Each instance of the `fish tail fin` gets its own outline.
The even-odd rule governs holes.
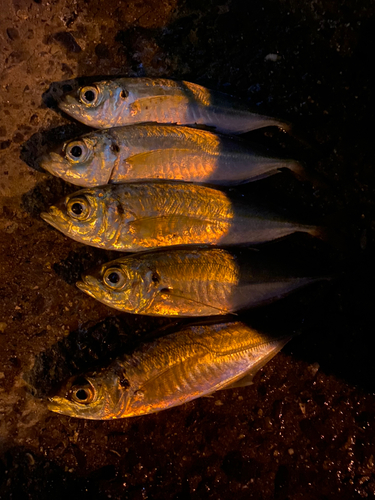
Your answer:
[[[278,126],[281,130],[287,133],[289,137],[290,137],[299,143],[304,149],[308,149],[309,150],[311,149],[311,145],[308,139],[304,137],[304,134],[302,134],[300,128],[294,124],[293,124],[289,122],[281,122]]]
[[[306,170],[302,163],[296,160],[290,159],[284,160],[282,165],[277,169],[281,171],[287,169],[292,172],[295,176],[297,178],[303,180],[306,178]]]
[[[289,134],[292,130],[293,127],[291,123],[277,118],[277,117],[273,118],[269,117],[264,117],[264,122],[262,127],[260,128],[267,127],[276,127],[283,132]]]
[[[279,167],[279,170],[287,169],[293,174],[295,178],[302,182],[307,182],[312,185],[313,189],[327,189],[327,184],[316,172],[312,172],[303,162],[291,159],[285,161],[283,166]]]
[[[329,244],[331,247],[345,256],[351,253],[354,249],[355,242],[348,233],[343,215],[344,210],[340,212],[330,215],[323,219],[322,224],[318,226],[312,226],[308,232],[313,236]]]
[[[293,127],[291,123],[286,121],[277,121],[277,125],[279,129],[286,133],[290,134],[292,131]]]

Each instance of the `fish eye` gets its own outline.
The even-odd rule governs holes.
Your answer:
[[[80,99],[83,104],[89,107],[93,107],[97,106],[100,102],[100,98],[99,100],[100,94],[98,88],[94,86],[86,86],[88,87],[84,87],[80,90],[79,97]]]
[[[82,148],[79,146],[74,146],[71,150],[71,155],[76,158],[78,157],[79,158],[82,154]]]
[[[68,160],[72,163],[77,163],[84,162],[90,155],[91,151],[85,142],[83,140],[79,141],[73,141],[67,144],[65,148],[65,155]]]
[[[93,402],[96,394],[96,392],[92,384],[87,380],[83,378],[77,379],[75,385],[71,387],[70,393],[71,399],[75,402],[81,404],[89,404]]]
[[[106,270],[104,274],[103,279],[104,283],[109,287],[113,289],[119,289],[123,288],[126,282],[126,278],[122,270],[117,268],[111,268]]]
[[[67,203],[67,209],[68,215],[74,219],[82,220],[86,220],[89,216],[91,212],[91,207],[87,199],[83,197],[76,197],[70,199]]]

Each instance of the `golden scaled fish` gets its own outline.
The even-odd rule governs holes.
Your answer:
[[[179,332],[168,335],[153,342],[145,344],[130,354],[126,354],[107,367],[97,372],[71,378],[49,402],[48,408],[55,412],[74,417],[96,420],[107,420],[149,414],[183,404],[202,396],[208,395],[218,390],[250,385],[256,372],[276,355],[291,337],[273,337],[255,330],[239,322],[210,325],[187,326]]]
[[[241,251],[232,251],[215,248],[200,248],[188,247],[128,255],[105,264],[88,274],[82,276],[82,281],[77,283],[78,288],[110,307],[129,313],[156,316],[177,316],[182,317],[222,315],[267,303],[283,296],[300,287],[325,278],[307,276],[277,259],[264,256],[262,252],[253,250]]]
[[[244,103],[228,95],[210,90],[194,83],[164,79],[138,78],[119,78],[111,80],[99,81],[89,86],[84,86],[63,96],[59,106],[63,111],[79,121],[95,128],[108,128],[144,122],[171,123],[181,125],[203,124],[215,128],[217,132],[237,134],[269,126],[276,126],[284,130],[289,129],[288,125],[276,119],[252,112]]]
[[[204,186],[193,184],[173,182],[146,182],[142,183],[129,183],[86,189],[70,195],[41,215],[43,219],[66,235],[79,242],[108,250],[127,251],[137,251],[165,246],[196,244],[227,245],[259,243],[279,238],[297,231],[307,232],[315,236],[320,236],[320,228],[295,223],[255,206],[246,205],[239,201],[233,201],[222,191]]]
[[[295,160],[274,158],[257,153],[245,142],[238,139],[217,135],[207,131],[179,126],[151,124],[143,124],[107,129],[90,133],[78,139],[65,143],[41,158],[40,166],[54,175],[74,184],[85,187],[92,187],[112,183],[161,179],[229,185],[253,181],[276,173],[286,167],[299,175],[304,176],[302,165]]]

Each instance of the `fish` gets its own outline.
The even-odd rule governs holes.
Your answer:
[[[69,195],[41,215],[45,221],[71,238],[85,244],[109,250],[136,252],[159,247],[191,244],[230,245],[254,244],[277,239],[298,231],[320,237],[322,229],[316,226],[300,224],[255,205],[246,204],[240,199],[234,200],[221,190],[196,184],[173,182],[144,182],[142,183],[128,183],[85,189]]]
[[[258,153],[245,142],[238,139],[215,134],[208,131],[181,126],[149,124],[118,127],[93,132],[63,144],[41,157],[39,164],[43,169],[64,180],[83,187],[93,187],[107,184],[161,179],[214,184],[233,185],[254,181],[277,173],[285,167],[303,178],[304,170],[300,163],[291,159],[278,159]]]
[[[103,129],[144,122],[168,123],[182,125],[205,125],[225,134],[238,134],[265,127],[275,126],[285,131],[289,129],[289,125],[277,119],[253,112],[245,103],[226,94],[210,90],[194,83],[164,79],[140,78],[116,78],[96,82],[91,85],[82,86],[71,92],[64,94],[58,104],[60,109],[77,120],[91,127]]]
[[[209,395],[218,390],[248,386],[257,372],[280,351],[292,336],[273,336],[256,330],[240,322],[206,325],[188,325],[181,330],[144,344],[130,354],[124,355],[99,371],[70,378],[48,402],[48,410],[73,417],[95,420],[109,420],[150,414],[181,405],[200,397]]]
[[[111,307],[124,312],[153,316],[177,317],[210,316],[232,314],[238,311],[265,304],[282,297],[303,286],[327,278],[320,276],[309,276],[301,270],[293,267],[293,263],[284,261],[255,250],[230,250],[221,248],[187,247],[152,251],[127,255],[103,265],[82,276],[82,281],[77,282],[78,288],[97,300]]]

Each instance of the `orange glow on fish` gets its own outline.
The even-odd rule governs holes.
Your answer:
[[[48,405],[49,409],[62,414],[85,419],[106,420],[149,414],[183,404],[221,389],[249,385],[257,371],[276,355],[291,337],[273,337],[255,330],[239,322],[205,325],[187,326],[180,331],[139,347],[131,354],[126,354],[107,367],[95,373],[71,378],[65,385],[50,401]]]

